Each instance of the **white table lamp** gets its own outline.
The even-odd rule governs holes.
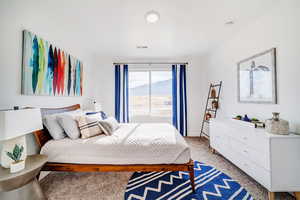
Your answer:
[[[0,111],[0,141],[3,145],[1,153],[1,163],[2,167],[9,168],[13,160],[9,158],[6,154],[7,150],[11,152],[16,144],[24,146],[24,150],[20,160],[25,160],[27,156],[26,150],[27,150],[26,146],[26,142],[25,135],[32,132],[43,129],[41,114],[40,109],[30,108],[31,109],[9,110]]]
[[[93,104],[92,108],[94,112],[98,112],[102,111],[102,107],[101,104],[100,104],[96,102],[94,103]]]

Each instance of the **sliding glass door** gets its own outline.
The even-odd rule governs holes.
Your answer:
[[[131,122],[171,122],[172,116],[172,74],[171,70],[165,69],[166,70],[156,69],[133,69],[129,71],[129,116]]]

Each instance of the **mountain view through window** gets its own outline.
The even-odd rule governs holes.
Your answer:
[[[171,71],[129,71],[129,113],[130,117],[139,116],[164,117],[167,118],[171,118],[172,112],[172,75]]]

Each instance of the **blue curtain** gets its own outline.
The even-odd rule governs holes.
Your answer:
[[[187,105],[186,84],[186,65],[172,65],[172,108],[173,114],[172,118],[173,124],[183,136],[187,136]]]
[[[120,122],[126,123],[129,122],[129,115],[128,111],[129,107],[128,102],[128,65],[115,65],[115,118]]]
[[[177,67],[176,65],[172,65],[172,114],[173,112],[172,120],[173,124],[177,129],[178,127],[177,110]]]

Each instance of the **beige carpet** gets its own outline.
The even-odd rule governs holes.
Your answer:
[[[120,200],[124,198],[124,193],[127,183],[132,173],[125,172],[97,173],[75,173],[53,172],[40,181],[42,188],[49,200],[91,200]],[[193,160],[197,160],[211,165],[224,172],[236,180],[251,193],[254,198],[262,200],[267,199],[267,191],[259,184],[221,156],[219,155],[213,154],[209,151],[207,142],[202,140],[200,142],[199,138],[185,138],[191,147]],[[289,200],[295,199],[290,195],[286,193],[276,193],[276,199]]]

